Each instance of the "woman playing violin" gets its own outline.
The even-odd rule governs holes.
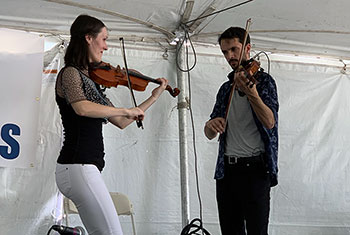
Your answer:
[[[154,89],[150,97],[137,107],[133,108],[118,108],[113,105],[96,83],[89,78],[88,69],[90,64],[101,62],[103,53],[108,48],[106,43],[108,36],[107,28],[102,21],[87,15],[79,15],[70,27],[71,39],[64,58],[65,66],[57,76],[56,87],[56,99],[61,115],[64,132],[64,142],[57,161],[56,172],[56,182],[59,189],[64,195],[73,201],[77,208],[82,221],[89,234],[107,235],[123,235],[116,211],[108,190],[101,176],[101,172],[105,164],[104,159],[104,149],[102,131],[102,124],[108,121],[119,128],[123,129],[136,120],[143,120],[145,111],[158,99],[166,87],[168,82],[165,78],[156,79],[160,82],[160,86]]]
[[[260,71],[254,76],[256,81],[247,78],[248,71],[241,69],[239,62],[241,58],[244,66],[249,60],[251,46],[249,36],[243,28],[235,27],[230,27],[219,36],[219,42],[222,53],[233,70],[228,76],[229,80],[222,85],[218,93],[213,111],[210,116],[210,120],[206,122],[204,132],[208,139],[213,139],[220,133],[219,150],[215,174],[216,184],[216,192],[219,218],[222,235],[243,235],[247,233],[253,235],[267,235],[270,203],[270,187],[277,185],[277,159],[278,137],[277,127],[278,119],[277,113],[279,107],[275,82],[269,74]]]

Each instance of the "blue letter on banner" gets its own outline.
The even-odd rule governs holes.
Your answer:
[[[20,150],[20,146],[18,142],[10,135],[10,130],[12,131],[12,135],[20,135],[20,129],[17,125],[13,124],[5,124],[1,129],[1,138],[11,147],[11,151],[9,154],[8,150],[8,146],[0,146],[0,155],[6,159],[14,159],[18,157],[19,155]]]

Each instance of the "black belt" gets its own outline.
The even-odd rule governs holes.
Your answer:
[[[257,156],[247,157],[229,156],[225,155],[224,157],[225,161],[226,164],[231,165],[246,165],[260,163],[264,163],[264,154],[261,154]]]

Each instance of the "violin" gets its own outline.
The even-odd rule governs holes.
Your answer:
[[[248,86],[248,84],[251,89],[255,83],[256,85],[258,82],[254,76],[256,75],[256,74],[260,69],[260,62],[253,59],[251,59],[249,60],[244,62],[239,66],[238,71],[243,71],[245,75],[249,81],[245,84]]]
[[[242,61],[244,52],[245,52],[245,48],[251,22],[251,18],[249,18],[246,23],[246,25],[243,43],[242,42],[242,47],[238,62],[237,69],[236,67],[237,72],[239,72],[244,71],[245,75],[248,79],[249,80],[246,85],[250,87],[250,88],[254,87],[252,86],[257,83],[257,81],[254,77],[254,76],[258,71],[260,67],[260,63],[252,58],[250,60],[246,61]],[[234,88],[235,87],[233,87],[232,92]],[[231,103],[231,98],[230,101]]]
[[[127,86],[128,88],[128,81],[126,72],[123,68],[122,70],[119,65],[116,68],[105,62],[100,62],[99,64],[91,66],[89,69],[89,74],[91,79],[98,84],[108,88],[113,87],[117,87],[118,85]],[[161,84],[161,82],[155,79],[146,76],[142,74],[135,70],[128,70],[128,74],[130,79],[131,84],[131,88],[138,91],[145,91],[146,88],[149,82],[152,82],[157,84]],[[168,84],[166,89],[170,94],[171,96],[176,97],[181,91],[177,88],[172,89]]]

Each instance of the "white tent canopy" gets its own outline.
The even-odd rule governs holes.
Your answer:
[[[180,23],[195,19],[202,15],[206,15],[235,5],[242,2],[227,0],[157,0],[141,1],[137,0],[121,1],[102,0],[98,1],[90,0],[28,0],[24,1],[16,0],[2,0],[0,11],[0,27],[7,27],[54,34],[69,35],[69,27],[76,16],[82,13],[90,14],[102,19],[110,30],[111,39],[118,40],[120,36],[132,41],[156,43],[168,43],[180,28]],[[245,4],[198,21],[187,24],[192,34],[192,40],[196,42],[215,44],[219,33],[231,25],[244,26],[247,19],[252,18],[251,34],[254,44],[254,48],[259,48],[270,51],[282,51],[306,53],[331,56],[345,59],[349,59],[350,35],[348,24],[350,17],[348,13],[349,2],[345,0],[332,1],[322,0],[283,0],[254,0]]]
[[[251,33],[253,52],[266,51],[271,59],[270,65],[265,57],[261,56],[262,67],[267,71],[268,66],[277,83],[280,106],[279,117],[279,185],[272,190],[269,235],[304,235],[313,234],[336,235],[349,234],[350,228],[349,175],[350,117],[350,76],[345,68],[350,59],[350,31],[346,24],[350,19],[348,12],[349,1],[301,0],[255,0],[245,4],[187,25],[196,51],[197,63],[191,73],[191,104],[193,110],[204,226],[214,235],[219,234],[219,229],[215,196],[215,182],[213,178],[218,146],[217,140],[208,141],[203,134],[203,127],[212,109],[219,86],[225,81],[230,69],[223,57],[217,44],[217,36],[229,26],[244,26],[248,18],[252,18]],[[45,36],[46,41],[69,42],[69,26],[79,14],[88,14],[100,18],[109,28],[110,47],[102,59],[115,65],[123,65],[119,45],[119,37],[125,37],[128,65],[151,77],[167,77],[172,88],[178,86],[175,47],[170,44],[174,38],[184,36],[180,23],[235,5],[239,1],[217,0],[190,0],[186,1],[164,0],[139,1],[83,0],[68,1],[58,0],[2,0],[0,10],[0,27],[35,32]],[[180,127],[177,107],[179,101],[164,93],[156,104],[146,113],[145,130],[140,130],[134,124],[122,131],[109,124],[104,126],[106,166],[102,174],[109,189],[127,194],[134,205],[137,232],[141,235],[158,234],[180,234],[182,228],[181,207],[180,152],[179,127],[187,129],[186,139],[188,143],[190,218],[199,217],[199,207],[195,186],[193,138],[188,111],[186,117],[187,125]],[[38,131],[32,138],[38,137],[38,146],[35,157],[39,164],[27,169],[0,167],[0,235],[11,234],[45,234],[53,223],[58,220],[60,199],[54,179],[55,162],[62,142],[62,127],[54,96],[55,74],[43,73],[41,91]],[[45,51],[44,70],[49,71],[63,67],[63,52],[57,44],[49,51]],[[131,105],[127,88],[119,87],[107,90],[107,95],[116,106],[127,107]],[[121,218],[122,226],[126,235],[131,233],[130,218]],[[136,92],[136,99],[140,101],[147,97],[155,85],[150,84],[145,93]],[[185,97],[189,96],[187,74],[182,74],[187,84],[182,91]],[[81,225],[79,217],[71,215],[72,226]],[[194,53],[190,50],[190,65],[194,64]],[[3,100],[0,93],[0,105]]]

